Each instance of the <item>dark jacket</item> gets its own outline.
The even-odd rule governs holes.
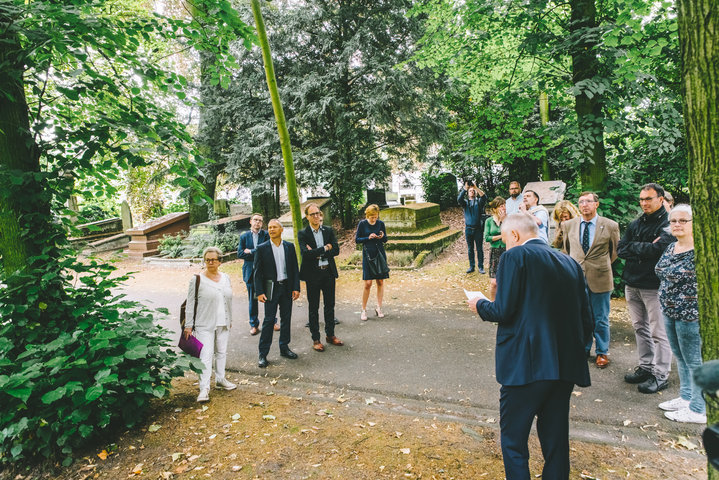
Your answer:
[[[662,206],[655,212],[651,214],[643,214],[637,219],[631,222],[622,238],[619,242],[617,251],[619,257],[626,260],[622,277],[628,286],[636,288],[649,289],[658,289],[660,282],[655,273],[655,267],[657,263],[667,246],[676,239],[665,230],[669,226],[667,210]]]
[[[518,386],[544,380],[563,380],[582,386],[590,386],[590,378],[586,359],[585,346],[591,338],[593,327],[583,272],[579,264],[570,257],[553,249],[542,240],[537,238],[508,250],[502,254],[496,276],[498,288],[495,301],[478,300],[476,306],[482,320],[498,323],[496,339],[495,360],[496,379],[501,385]]]
[[[327,226],[322,225],[320,228],[323,238],[325,244],[331,244],[332,248],[326,252],[323,245],[317,245],[311,228],[309,225],[298,233],[298,240],[302,257],[302,263],[300,269],[300,279],[304,281],[310,280],[317,278],[318,266],[320,258],[327,260],[329,264],[330,271],[335,278],[339,277],[334,258],[339,252],[339,245],[335,234],[332,228]],[[307,248],[308,244],[311,249]]]
[[[253,276],[254,286],[254,290],[257,296],[265,294],[265,280],[272,280],[273,282],[277,280],[276,266],[270,240],[268,240],[257,247],[255,254]],[[300,284],[298,264],[294,244],[286,241],[281,241],[284,249],[288,287],[288,293],[291,291],[300,291]]]
[[[485,209],[487,201],[487,197],[486,194],[470,201],[467,195],[467,190],[461,189],[457,200],[459,205],[463,208],[464,212],[465,225],[466,227],[483,229],[485,220]]]
[[[253,243],[252,231],[251,230],[241,234],[238,247],[238,258],[244,260],[242,269],[243,277],[243,281],[247,283],[251,282],[255,250]],[[258,233],[258,241],[257,246],[269,240],[269,235],[267,231],[261,229]],[[245,249],[249,249],[252,251],[249,254],[244,252]]]

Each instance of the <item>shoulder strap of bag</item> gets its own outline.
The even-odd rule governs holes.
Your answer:
[[[195,323],[197,311],[198,299],[198,293],[200,281],[200,275],[196,274],[195,294],[195,298],[193,316],[193,332],[195,329]]]

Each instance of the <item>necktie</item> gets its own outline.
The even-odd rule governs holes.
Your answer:
[[[582,248],[585,254],[588,252],[590,246],[589,241],[589,228],[590,222],[583,221],[582,224],[584,225],[584,229],[582,237]]]

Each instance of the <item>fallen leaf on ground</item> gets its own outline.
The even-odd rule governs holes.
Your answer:
[[[277,418],[273,415],[263,415],[263,420],[269,421],[273,421]]]
[[[142,468],[143,468],[143,464],[141,463],[135,466],[132,471],[132,474],[137,475],[141,475],[143,471]]]
[[[688,450],[694,450],[698,448],[697,445],[692,442],[687,438],[683,436],[679,436],[677,442],[680,445],[684,447]]]
[[[161,425],[153,424],[148,427],[148,431],[151,433],[157,432],[157,431],[161,429],[162,426]]]
[[[365,399],[365,403],[368,405],[370,405],[376,402],[376,398],[372,397]]]
[[[626,426],[630,425],[632,422],[631,420],[627,419],[625,421],[624,419],[623,425]]]
[[[231,419],[234,420],[238,420],[242,417],[241,416],[239,413],[235,413],[237,414],[232,415]]]
[[[402,454],[410,454],[410,449],[408,448],[404,448],[400,449],[400,451]]]
[[[102,460],[106,460],[108,456],[108,452],[106,450],[102,450],[101,452],[96,455]]]

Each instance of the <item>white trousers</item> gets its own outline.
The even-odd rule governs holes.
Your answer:
[[[203,345],[200,355],[200,359],[204,366],[203,370],[199,377],[199,385],[200,391],[210,389],[210,383],[212,370],[213,356],[215,361],[215,380],[225,379],[225,371],[228,341],[229,337],[229,329],[225,326],[222,327],[218,327],[213,331],[205,331],[195,330],[195,336]]]

